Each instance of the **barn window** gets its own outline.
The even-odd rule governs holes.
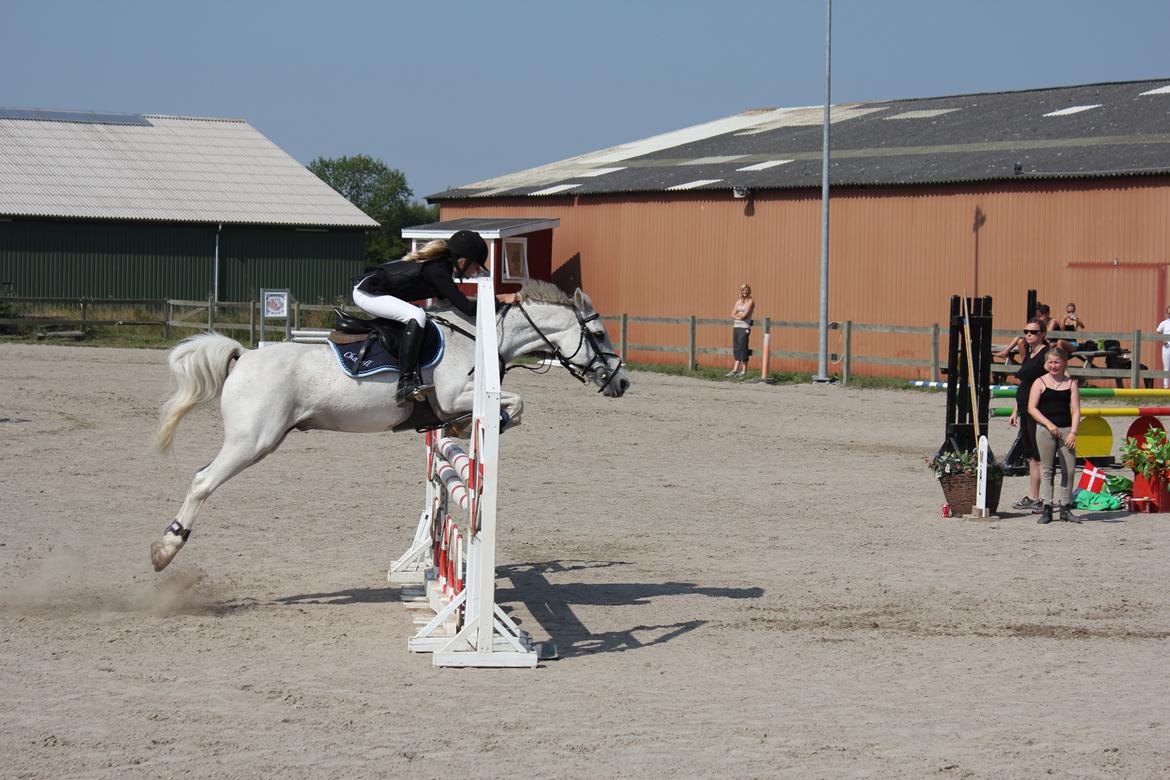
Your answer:
[[[527,253],[527,239],[522,237],[504,239],[504,262],[501,271],[501,281],[521,280],[528,277]]]

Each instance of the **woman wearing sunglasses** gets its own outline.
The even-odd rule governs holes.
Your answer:
[[[1041,466],[1036,440],[1036,421],[1028,411],[1030,395],[1033,384],[1046,373],[1044,356],[1048,346],[1044,338],[1045,328],[1042,320],[1034,318],[1027,323],[1022,332],[1024,346],[1021,352],[1021,365],[1016,375],[1019,382],[1016,395],[1016,405],[1011,414],[1010,423],[1013,427],[1019,424],[1022,432],[1020,438],[1024,454],[1028,460],[1029,476],[1029,494],[1013,504],[1012,509],[1027,510],[1039,515],[1043,510],[1043,503],[1040,499]]]

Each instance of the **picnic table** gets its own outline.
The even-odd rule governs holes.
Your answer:
[[[1082,365],[1078,367],[1070,366],[1069,373],[1080,379],[1083,386],[1087,386],[1088,379],[1112,379],[1118,387],[1124,387],[1123,378],[1129,376],[1132,369],[1132,351],[1119,348],[1107,350],[1100,349],[1090,350],[1079,350],[1072,353],[1070,357],[1079,359]],[[1000,363],[993,362],[992,369],[993,383],[1005,383],[1010,376],[1015,374],[1019,364],[1015,359],[1015,350]],[[996,366],[1013,366],[1011,371],[997,371]],[[1006,345],[992,345],[993,353],[1003,350]],[[1101,366],[1093,362],[1099,358],[1105,359],[1105,366]],[[1147,387],[1152,387],[1152,380],[1146,378],[1145,383]],[[1124,376],[1119,372],[1125,372]]]

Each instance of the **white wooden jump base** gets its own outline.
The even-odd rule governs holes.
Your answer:
[[[478,279],[476,335],[476,357],[470,455],[464,452],[459,442],[432,432],[426,434],[426,493],[424,505],[410,548],[389,566],[388,580],[407,585],[401,591],[408,608],[421,612],[415,622],[422,625],[407,644],[412,652],[431,652],[434,666],[515,667],[535,668],[541,655],[530,639],[495,603],[496,509],[500,412],[500,377],[492,279]],[[454,505],[464,512],[462,528],[448,512]]]

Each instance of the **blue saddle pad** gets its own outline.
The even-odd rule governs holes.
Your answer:
[[[344,345],[328,342],[337,360],[342,371],[350,377],[361,378],[384,372],[399,372],[398,356],[387,351],[379,339],[375,338],[363,358],[361,366],[357,365],[357,356],[363,345],[363,341]],[[428,369],[438,364],[443,357],[445,346],[444,337],[436,324],[428,319],[426,333],[420,353],[419,364],[420,369]]]

